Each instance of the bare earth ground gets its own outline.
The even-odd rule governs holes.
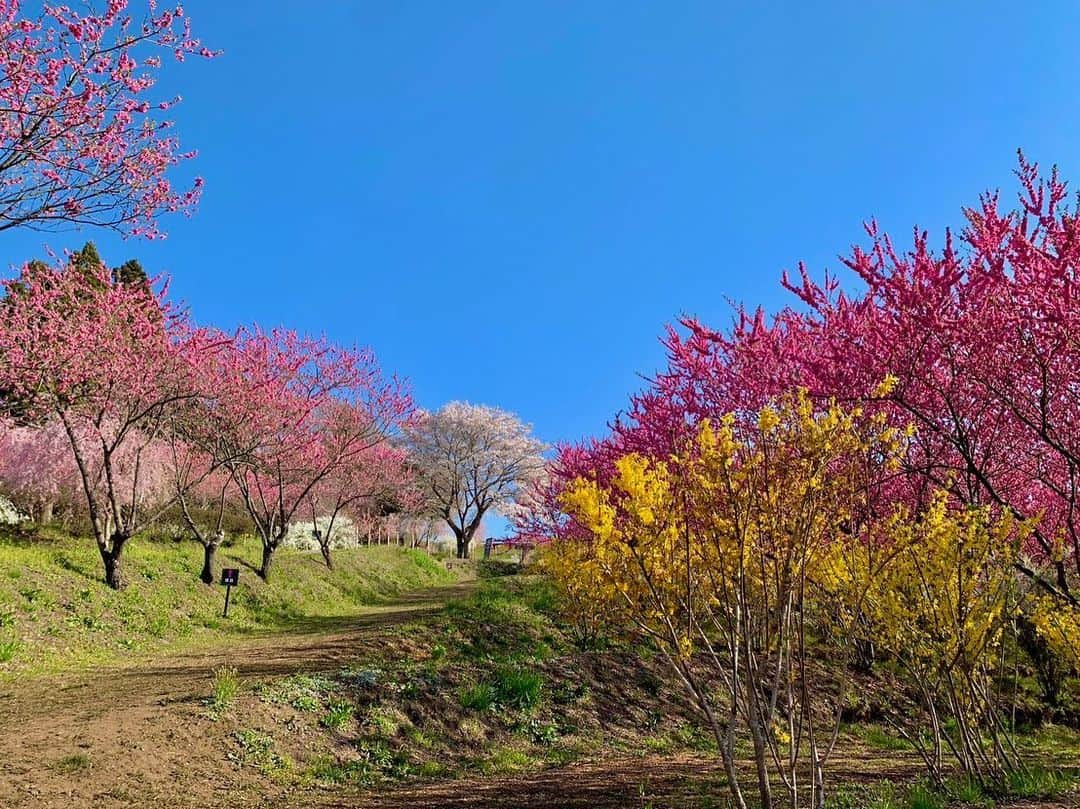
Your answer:
[[[203,701],[209,692],[211,671],[222,665],[235,666],[241,678],[256,680],[300,672],[332,671],[355,660],[361,650],[380,644],[380,634],[468,593],[470,582],[422,591],[344,621],[313,621],[294,632],[242,639],[229,648],[187,652],[82,674],[0,686],[0,809],[51,807],[242,807],[342,809],[404,809],[408,807],[491,809],[498,807],[682,807],[698,796],[723,794],[715,761],[689,756],[615,758],[580,763],[529,775],[405,785],[380,792],[291,787],[237,766],[227,758],[227,728],[208,729]],[[909,754],[878,754],[838,760],[832,772],[841,781],[909,780],[920,766]],[[1042,804],[1039,809],[1066,809],[1067,804]]]
[[[211,673],[221,665],[235,666],[241,679],[260,679],[307,671],[333,671],[356,659],[357,651],[378,640],[379,632],[441,608],[449,600],[465,595],[473,585],[465,583],[420,591],[347,620],[311,621],[296,631],[241,639],[230,647],[184,653],[71,676],[0,685],[0,807],[219,806],[291,806],[285,788],[258,779],[257,774],[239,771],[226,757],[219,734],[208,734],[203,699],[209,694]],[[74,756],[88,756],[91,765],[72,773],[64,760]]]

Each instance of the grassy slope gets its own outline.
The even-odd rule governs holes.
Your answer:
[[[337,551],[334,572],[327,571],[318,554],[279,551],[269,583],[262,582],[247,565],[259,559],[259,545],[250,539],[219,551],[219,565],[241,568],[240,586],[233,591],[228,620],[221,617],[225,588],[200,584],[202,548],[194,543],[133,541],[125,551],[124,566],[128,587],[116,593],[102,583],[101,561],[92,541],[51,531],[27,535],[8,532],[0,536],[0,678],[54,671],[104,662],[180,644],[212,643],[237,634],[295,627],[311,616],[331,617],[353,615],[361,606],[376,604],[405,591],[450,580],[451,576],[439,562],[420,552],[384,547]]]
[[[543,580],[531,575],[484,580],[473,597],[450,604],[440,616],[388,629],[368,648],[356,648],[356,661],[341,671],[324,675],[303,674],[261,682],[245,682],[222,710],[207,714],[231,740],[231,757],[241,765],[299,783],[368,785],[388,781],[525,772],[601,754],[642,755],[680,751],[710,751],[713,744],[688,722],[681,692],[669,685],[663,662],[632,648],[589,653],[573,647],[554,615],[552,592]]]
[[[573,646],[556,617],[552,593],[543,580],[527,575],[485,581],[470,599],[450,604],[441,618],[394,628],[368,649],[357,649],[356,662],[336,674],[306,675],[242,684],[211,718],[239,769],[291,784],[371,786],[377,784],[527,772],[597,758],[634,756],[715,757],[713,740],[701,732],[664,663],[639,648],[614,647],[586,652]],[[922,768],[912,752],[884,728],[850,724],[842,734],[839,768],[861,773],[858,786],[840,786],[837,806],[908,808],[908,802],[883,781],[913,779]],[[1080,731],[1049,726],[1020,740],[1034,759],[1057,765],[1080,765]],[[698,786],[707,796],[724,793],[713,777],[703,773]],[[1067,780],[1045,787],[1049,794],[1069,789]],[[861,802],[871,784],[881,800]],[[743,742],[739,753],[749,755],[749,746]],[[850,793],[853,804],[839,799]]]

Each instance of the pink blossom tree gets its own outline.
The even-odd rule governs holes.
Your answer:
[[[665,458],[701,420],[729,413],[746,416],[793,387],[804,387],[817,397],[860,406],[867,416],[883,412],[896,427],[912,426],[903,473],[875,483],[881,510],[897,500],[918,511],[934,489],[948,489],[957,503],[992,506],[1025,520],[1037,520],[1020,570],[1050,595],[1075,605],[1080,574],[1080,432],[1080,397],[1076,369],[1080,364],[1080,309],[1075,268],[1080,262],[1080,222],[1065,185],[1053,171],[1046,177],[1021,157],[1019,203],[1015,210],[1003,209],[998,193],[983,195],[978,206],[964,211],[968,226],[957,236],[947,232],[939,250],[933,249],[926,234],[916,230],[910,249],[902,251],[871,222],[869,248],[856,247],[844,261],[863,286],[854,293],[844,291],[834,276],[817,284],[802,266],[796,280],[783,279],[800,303],[767,320],[762,312],[737,311],[733,327],[720,332],[688,318],[666,335],[669,362],[600,443],[561,450],[555,473],[607,475],[614,457],[629,451]]]
[[[221,335],[192,327],[185,314],[168,303],[163,289],[120,283],[102,264],[96,273],[69,263],[53,268],[37,262],[26,265],[17,280],[5,282],[7,294],[0,304],[0,388],[4,410],[28,426],[58,422],[66,436],[87,506],[89,519],[104,566],[106,583],[115,588],[122,587],[121,558],[126,543],[171,504],[171,498],[161,496],[160,464],[163,439],[178,405],[203,395],[195,369],[221,348]]]
[[[835,284],[815,285],[803,270],[799,284],[785,282],[809,308],[804,329],[816,352],[804,351],[803,376],[821,393],[842,391],[886,407],[917,428],[908,459],[910,478],[950,490],[962,503],[991,505],[1024,520],[1037,519],[1022,571],[1048,594],[1079,606],[1080,528],[1077,517],[1080,476],[1080,404],[1076,368],[1080,366],[1080,306],[1077,302],[1075,268],[1080,257],[1080,228],[1066,188],[1055,172],[1044,178],[1021,155],[1019,207],[1002,211],[998,194],[985,194],[977,207],[965,210],[968,226],[955,238],[947,232],[941,250],[933,251],[925,233],[916,232],[912,249],[903,253],[871,223],[869,250],[856,248],[845,262],[867,286],[864,294],[848,298]]]
[[[335,537],[334,528],[340,515],[361,510],[376,511],[381,504],[395,499],[412,484],[411,473],[405,452],[385,442],[381,442],[343,460],[332,473],[327,475],[310,490],[307,497],[316,539],[327,567],[333,569],[331,549]],[[323,438],[333,440],[332,434]]]
[[[0,230],[18,227],[42,229],[88,225],[106,227],[125,234],[154,238],[163,235],[155,223],[162,212],[192,212],[204,183],[198,178],[186,189],[176,189],[167,175],[172,167],[193,157],[195,152],[182,152],[171,123],[154,116],[174,106],[181,99],[153,99],[152,92],[164,54],[181,62],[188,55],[213,56],[192,34],[181,7],[159,9],[151,0],[141,22],[130,14],[128,0],[108,0],[101,11],[78,11],[68,6],[46,4],[38,14],[24,17],[21,0],[0,0],[0,37],[4,78],[0,79]]]
[[[258,573],[265,579],[269,574],[275,552],[287,536],[289,527],[316,490],[328,478],[363,458],[370,449],[384,443],[413,409],[409,395],[396,379],[384,377],[371,350],[341,349],[322,339],[306,338],[286,330],[243,332],[236,339],[217,399],[222,413],[223,438],[233,456],[226,462],[262,542],[262,561]]]
[[[70,505],[78,491],[78,473],[73,460],[67,436],[58,420],[52,420],[39,427],[17,426],[9,423],[0,427],[0,491],[12,501],[22,512],[41,524],[51,523],[57,505]]]

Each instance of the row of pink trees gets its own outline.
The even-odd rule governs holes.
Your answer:
[[[0,485],[24,511],[46,521],[56,503],[80,491],[110,586],[120,587],[122,551],[131,538],[165,513],[176,512],[205,550],[203,580],[209,581],[226,510],[241,503],[263,541],[261,575],[268,575],[274,554],[301,508],[329,509],[331,523],[324,550],[328,563],[330,535],[336,515],[390,489],[407,490],[411,472],[386,444],[412,409],[409,397],[395,380],[383,378],[371,352],[345,349],[285,331],[225,333],[195,326],[135,264],[110,273],[91,250],[53,267],[34,261],[8,283],[0,309],[0,397],[5,421],[0,437]],[[159,117],[181,99],[154,97],[155,82],[164,60],[215,56],[193,36],[183,8],[148,0],[140,13],[126,0],[109,0],[80,9],[47,4],[28,14],[19,0],[0,0],[0,229],[100,226],[130,236],[158,238],[161,214],[193,211],[202,190],[201,177],[178,189],[171,178],[174,167],[195,155],[181,149],[170,122]]]
[[[332,479],[347,488],[354,477],[385,467],[374,451],[394,434],[411,412],[411,399],[396,380],[384,378],[370,351],[343,349],[287,331],[244,331],[231,335],[193,325],[187,314],[167,301],[165,290],[144,282],[125,283],[101,265],[94,272],[72,261],[53,268],[37,262],[26,265],[18,279],[6,283],[6,295],[0,306],[0,392],[7,416],[19,425],[16,437],[31,432],[55,444],[59,435],[69,451],[49,459],[50,468],[33,463],[34,475],[76,474],[110,587],[122,586],[121,559],[126,542],[171,509],[179,507],[193,533],[207,550],[204,578],[208,578],[217,531],[208,532],[191,517],[190,499],[209,490],[219,493],[222,510],[230,487],[237,491],[263,543],[260,574],[267,577],[274,554],[299,510]],[[29,484],[45,497],[56,481]]]

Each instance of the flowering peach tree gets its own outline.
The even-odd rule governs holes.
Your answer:
[[[183,151],[165,115],[181,98],[158,98],[152,92],[164,59],[184,60],[188,56],[210,57],[215,54],[194,38],[182,6],[166,7],[150,0],[140,17],[126,0],[108,0],[82,11],[67,5],[44,4],[39,13],[26,15],[21,0],[0,0],[0,59],[4,65],[0,85],[0,230],[21,227],[48,229],[86,225],[110,228],[126,235],[157,238],[163,235],[156,223],[161,213],[193,211],[204,182],[197,177],[186,187],[175,187],[169,175],[173,167],[194,157],[193,151]]]

